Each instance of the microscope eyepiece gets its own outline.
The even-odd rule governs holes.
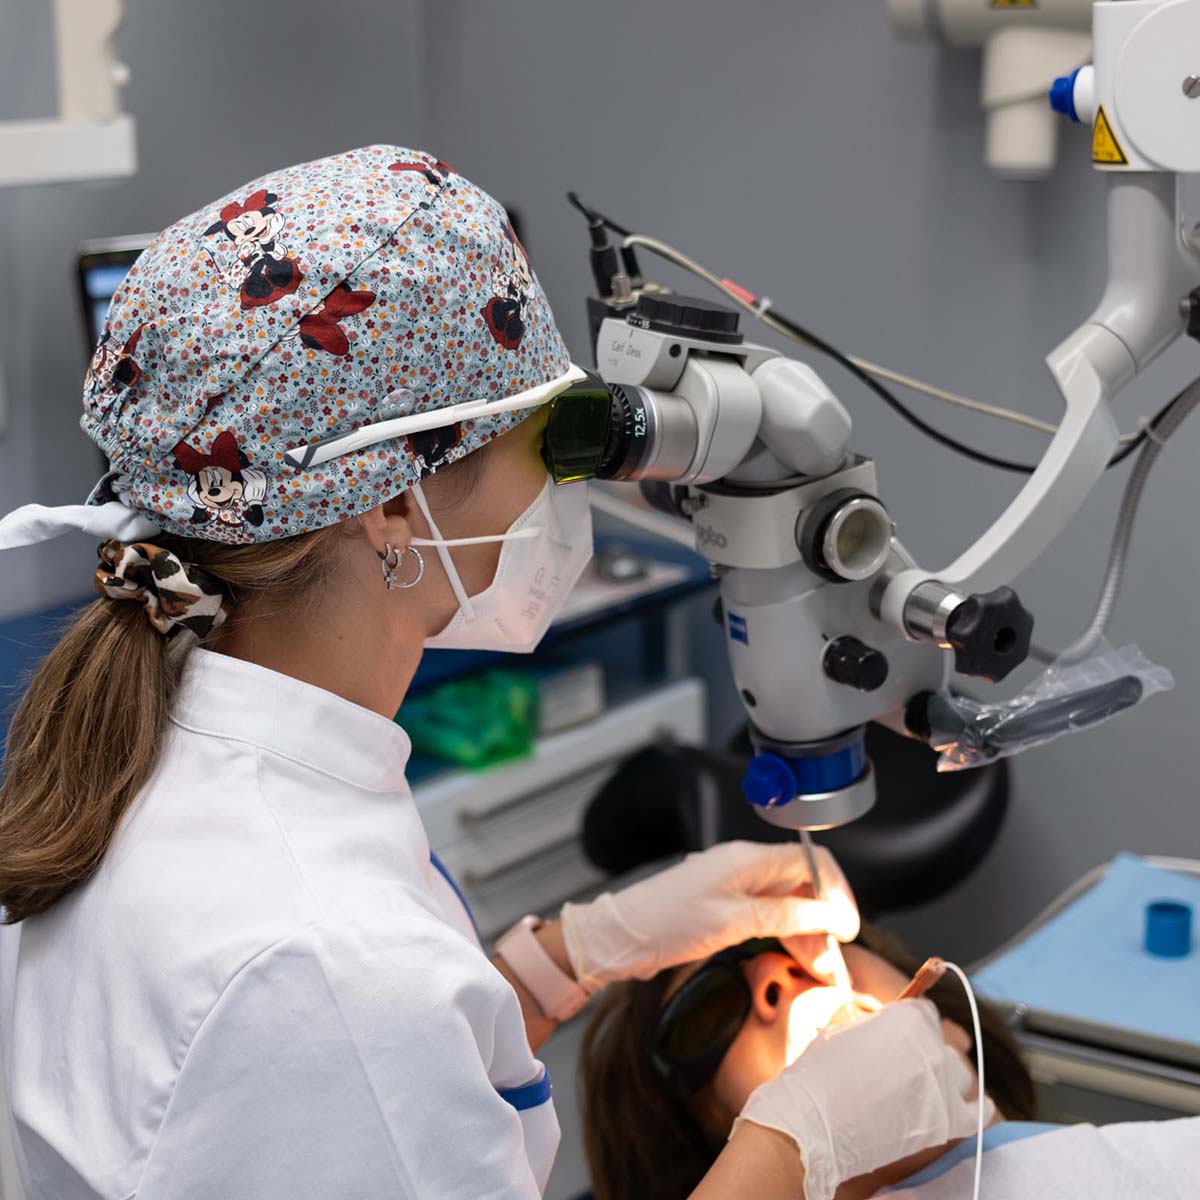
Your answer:
[[[685,401],[644,388],[604,383],[593,375],[553,400],[543,440],[543,459],[556,484],[596,478],[606,480],[678,480],[686,474],[696,453],[697,438],[696,417]]]

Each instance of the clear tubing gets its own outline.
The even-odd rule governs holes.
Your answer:
[[[1200,403],[1200,378],[1184,391],[1155,428],[1148,431],[1148,440],[1138,456],[1125,488],[1114,533],[1101,594],[1088,626],[1069,646],[1060,651],[1036,645],[1031,650],[1031,656],[1045,663],[1061,660],[1068,663],[1083,659],[1096,647],[1106,630],[1122,586],[1135,522],[1148,477],[1166,442]]]

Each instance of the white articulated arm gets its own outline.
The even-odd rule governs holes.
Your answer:
[[[1127,353],[1118,339],[1102,327],[1089,324],[1079,329],[1052,353],[1047,362],[1065,398],[1065,411],[1058,430],[1035,471],[1007,509],[975,544],[937,575],[938,580],[959,591],[988,590],[1010,582],[1043,553],[1073,517],[1103,473],[1118,444],[1119,432],[1108,407],[1113,368],[1132,374]]]
[[[129,176],[138,170],[134,117],[121,110],[120,91],[129,77],[127,67],[117,60],[113,39],[123,15],[124,0],[54,0],[59,111],[52,119],[0,121],[0,186],[19,186]]]
[[[880,601],[880,617],[893,628],[907,633],[904,610],[910,595],[920,584],[934,579],[957,592],[986,590],[1011,582],[1045,551],[1073,517],[1104,470],[1118,443],[1117,428],[1107,405],[1114,395],[1185,329],[1180,303],[1200,280],[1200,258],[1181,240],[1176,215],[1174,175],[1138,174],[1127,177],[1111,176],[1108,209],[1109,279],[1103,298],[1092,316],[1050,355],[1047,362],[1067,402],[1063,419],[1037,469],[1008,508],[972,547],[940,571],[905,570],[891,579]]]

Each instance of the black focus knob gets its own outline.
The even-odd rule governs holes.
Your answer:
[[[946,624],[946,639],[955,652],[955,668],[958,672],[993,682],[1001,681],[1028,657],[1034,622],[1032,614],[1024,608],[1015,592],[1010,587],[1001,587],[989,593],[971,595],[952,612]]]
[[[626,319],[631,324],[678,336],[732,344],[742,342],[737,311],[704,299],[674,294],[643,293],[639,298],[634,312],[629,314]]]
[[[823,668],[826,675],[835,682],[866,692],[877,690],[887,679],[889,668],[888,660],[883,653],[865,644],[853,636],[842,636],[835,639],[828,645],[823,658]]]

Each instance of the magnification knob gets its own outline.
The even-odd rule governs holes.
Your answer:
[[[665,294],[643,293],[638,300],[636,309],[625,318],[630,324],[678,336],[731,344],[740,343],[743,339],[739,327],[739,315],[737,311],[704,299],[669,293]]]
[[[823,670],[829,679],[862,692],[871,692],[882,686],[888,677],[889,665],[885,655],[852,636],[841,636],[830,642],[823,657]]]
[[[946,623],[946,640],[955,652],[955,669],[961,673],[994,682],[1001,681],[1028,657],[1034,623],[1033,615],[1023,607],[1016,593],[1010,587],[1000,587],[989,593],[971,595],[952,612]]]

